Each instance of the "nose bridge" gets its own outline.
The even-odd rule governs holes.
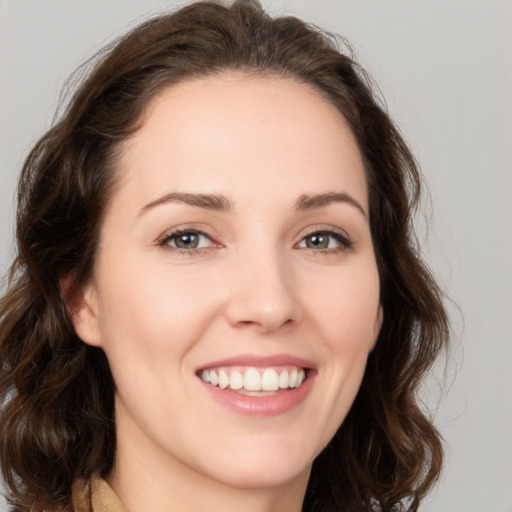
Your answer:
[[[233,271],[231,293],[227,311],[228,320],[233,325],[256,325],[264,332],[271,332],[288,323],[299,320],[301,313],[300,303],[297,295],[292,269],[284,251],[274,244],[261,242],[254,246],[239,249],[236,261],[232,267]]]

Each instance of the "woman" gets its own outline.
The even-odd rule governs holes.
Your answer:
[[[0,311],[2,422],[2,470],[15,510],[117,511],[168,510],[338,510],[342,511],[415,510],[438,476],[443,458],[439,435],[417,403],[415,390],[447,341],[447,321],[438,288],[420,259],[412,238],[411,215],[419,196],[420,178],[413,158],[392,122],[374,98],[366,74],[323,33],[294,18],[270,18],[256,2],[239,1],[226,8],[214,3],[197,3],[142,24],[105,51],[77,91],[63,116],[30,153],[20,179],[17,233],[18,253]]]

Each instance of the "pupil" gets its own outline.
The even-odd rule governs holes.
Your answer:
[[[182,248],[196,248],[198,244],[198,236],[195,234],[191,233],[188,233],[180,235],[176,242],[177,247]]]
[[[319,248],[323,249],[328,247],[328,239],[329,238],[324,235],[320,235],[316,234],[317,235],[311,235],[309,238],[309,242],[307,245],[311,248]]]

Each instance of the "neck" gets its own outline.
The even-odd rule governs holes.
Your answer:
[[[309,478],[310,467],[287,481],[251,487],[218,480],[213,477],[211,471],[202,471],[164,453],[143,436],[134,442],[133,432],[128,436],[118,429],[117,450],[113,468],[106,480],[122,501],[129,512],[167,512],[171,509],[176,512],[189,512],[206,509],[210,512],[278,512],[300,512]],[[131,439],[126,444],[123,439]]]

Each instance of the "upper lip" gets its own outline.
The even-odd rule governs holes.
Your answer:
[[[243,354],[209,362],[200,366],[195,370],[197,371],[210,368],[226,366],[239,366],[262,367],[272,367],[290,365],[312,370],[316,369],[316,365],[312,361],[296,356],[289,354],[262,355],[248,354]]]

